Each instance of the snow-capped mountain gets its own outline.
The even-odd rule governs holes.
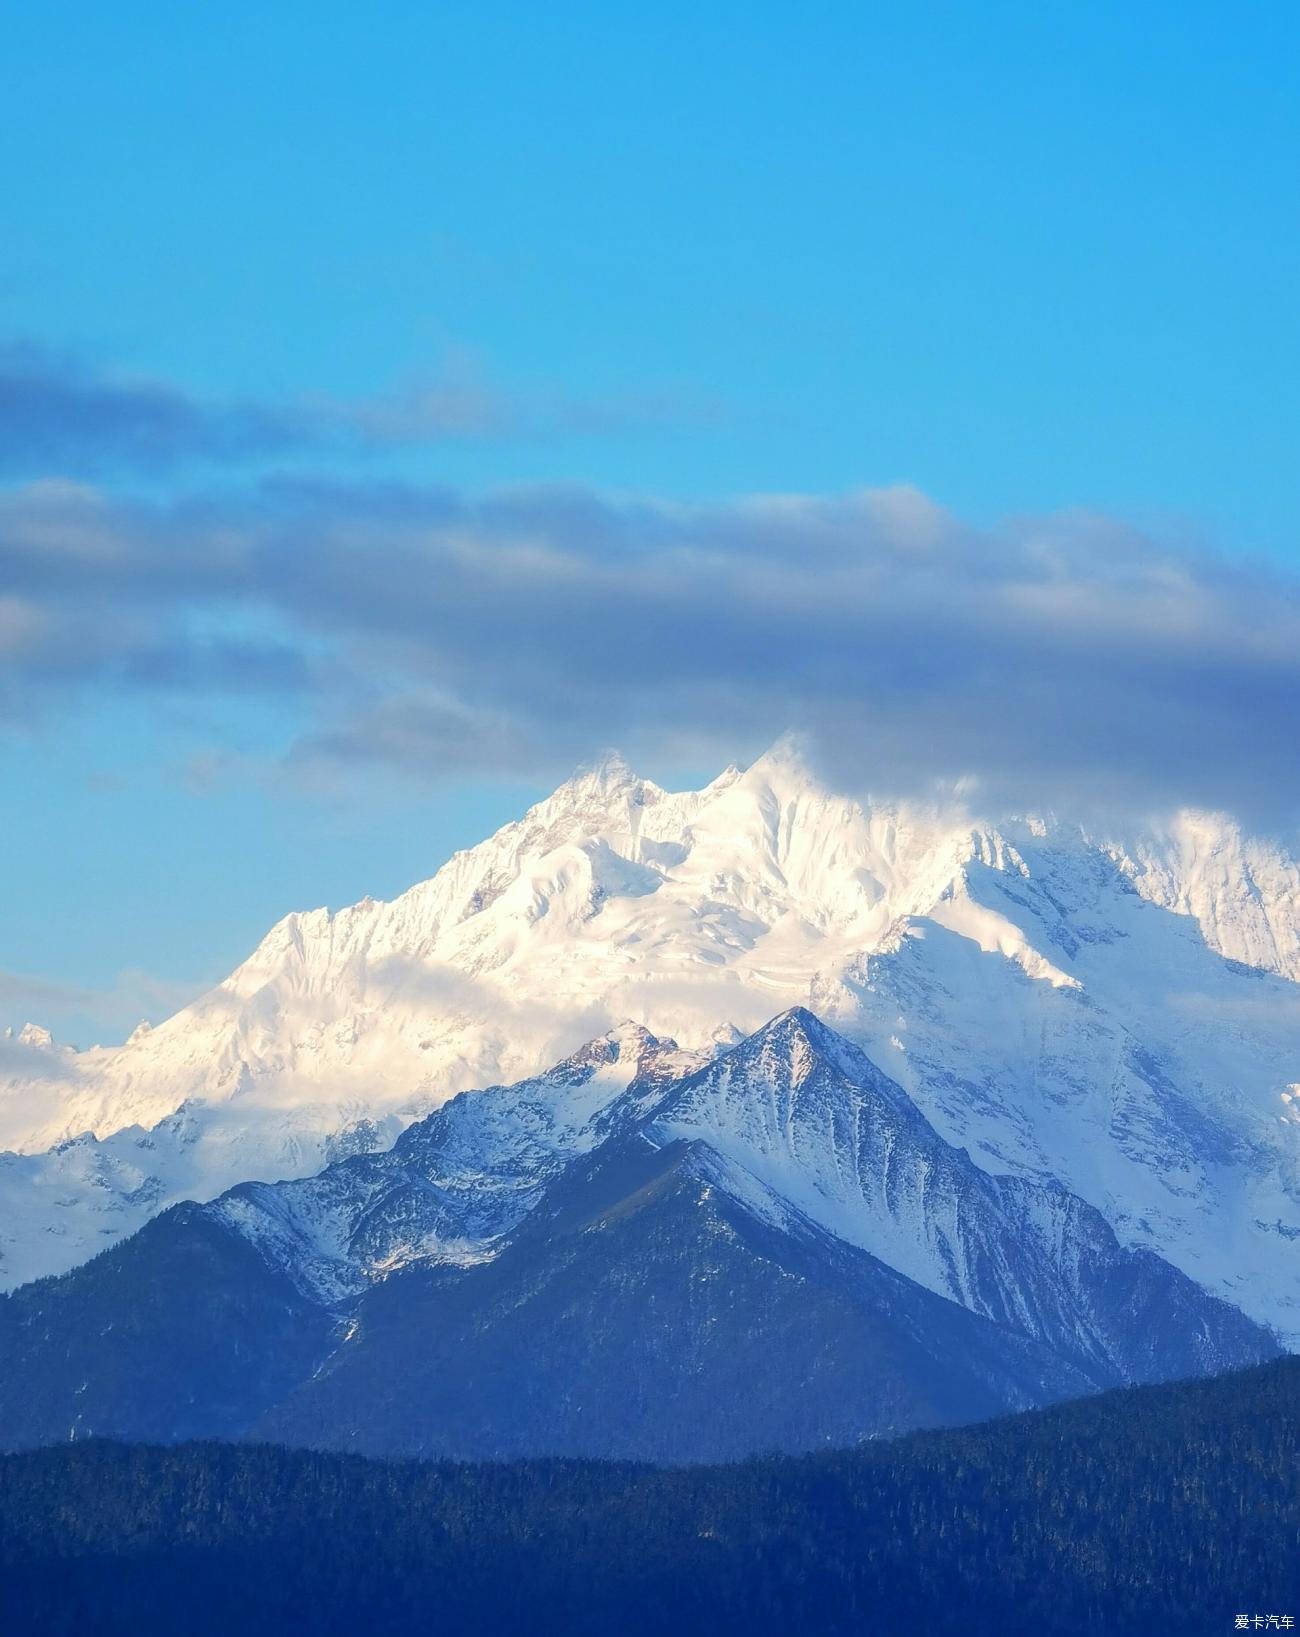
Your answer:
[[[555,1066],[520,1083],[462,1093],[403,1133],[389,1151],[351,1156],[306,1179],[241,1184],[210,1205],[213,1216],[233,1227],[312,1300],[334,1303],[407,1264],[427,1259],[460,1265],[474,1263],[529,1213],[568,1164],[634,1123],[674,1079],[699,1067],[705,1054],[688,1052],[634,1024],[626,1023],[591,1041]]]
[[[1055,1183],[992,1176],[938,1136],[906,1094],[848,1041],[797,1007],[705,1063],[627,1024],[524,1083],[463,1094],[405,1132],[389,1152],[348,1157],[311,1179],[241,1186],[206,1206],[179,1205],[101,1259],[0,1301],[0,1446],[95,1434],[123,1437],[254,1436],[396,1454],[489,1456],[573,1453],[696,1459],[839,1442],[935,1422],[962,1421],[1111,1386],[1223,1370],[1274,1355],[1274,1337],[1150,1251],[1122,1246],[1100,1213]]]
[[[1292,1268],[1300,1224],[1300,866],[1278,846],[1248,837],[1229,820],[1189,814],[1138,834],[1102,835],[1057,819],[977,823],[948,809],[848,799],[823,788],[788,741],[743,773],[733,768],[702,790],[670,795],[609,758],[397,900],[286,917],[240,969],[202,1000],[118,1050],[74,1054],[33,1035],[7,1053],[29,1064],[0,1094],[0,1140],[18,1152],[0,1163],[0,1246],[9,1283],[72,1265],[179,1196],[212,1197],[237,1181],[310,1175],[342,1144],[382,1150],[411,1121],[467,1087],[527,1079],[623,1018],[707,1053],[788,1005],[806,1005],[858,1043],[905,1090],[940,1134],[990,1171],[1057,1181],[1101,1211],[1126,1242],[1149,1246],[1256,1318],[1300,1337],[1300,1282]]]
[[[352,1157],[307,1180],[240,1186],[209,1206],[312,1299],[333,1303],[414,1262],[473,1265],[492,1256],[574,1162],[634,1137],[651,1147],[690,1144],[714,1157],[709,1174],[716,1185],[777,1231],[798,1233],[807,1226],[863,1251],[916,1285],[1033,1340],[1106,1380],[1131,1378],[1162,1327],[1151,1312],[1122,1326],[1114,1322],[1115,1299],[1159,1265],[1148,1251],[1123,1249],[1102,1215],[1056,1183],[990,1175],[935,1133],[911,1099],[858,1049],[803,1008],[793,1008],[705,1064],[634,1025],[622,1025],[540,1076],[519,1084],[463,1094],[405,1132],[389,1153]],[[1180,1362],[1191,1372],[1199,1367],[1191,1353]]]

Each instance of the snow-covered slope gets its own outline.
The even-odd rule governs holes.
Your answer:
[[[332,1302],[411,1262],[427,1259],[455,1263],[476,1262],[529,1212],[565,1167],[641,1115],[644,1100],[654,1100],[668,1082],[701,1066],[705,1054],[687,1052],[633,1024],[624,1022],[543,1073],[513,1085],[499,1085],[459,1095],[402,1134],[389,1151],[345,1157],[316,1176],[273,1183],[242,1183],[208,1207],[216,1217],[233,1227],[313,1300]]]
[[[990,1170],[1056,1179],[1100,1209],[1128,1242],[1149,1245],[1256,1317],[1300,1336],[1300,1282],[1292,1268],[1300,1226],[1300,866],[1279,847],[1246,836],[1228,820],[1190,814],[1132,835],[1093,834],[1057,819],[975,823],[951,811],[842,798],[820,787],[789,742],[743,773],[731,768],[703,791],[669,795],[609,758],[397,900],[286,917],[238,972],[202,1000],[117,1051],[73,1054],[35,1037],[19,1043],[31,1070],[0,1090],[0,1142],[22,1153],[0,1164],[0,1242],[8,1283],[71,1265],[174,1197],[211,1197],[234,1182],[314,1173],[344,1130],[354,1144],[383,1148],[400,1128],[463,1088],[526,1079],[625,1017],[698,1051],[748,1032],[784,1006],[803,1004],[856,1040],[904,1087],[940,1133]],[[88,1130],[96,1139],[46,1152]]]

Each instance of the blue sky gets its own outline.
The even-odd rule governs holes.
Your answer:
[[[619,737],[668,779],[707,771],[714,753],[753,748],[778,716],[701,704],[744,676],[764,624],[727,630],[730,671],[672,704],[708,731],[667,731],[641,692],[595,709],[596,682],[542,646],[527,656],[549,676],[552,714],[578,689],[568,733],[538,727],[491,667],[476,669],[431,612],[426,649],[387,612],[347,626],[329,596],[366,600],[339,562],[304,602],[291,556],[342,530],[391,586],[429,571],[407,527],[451,527],[429,495],[456,494],[455,526],[497,551],[524,531],[558,552],[589,527],[592,573],[659,549],[736,539],[735,496],[780,493],[822,498],[907,484],[943,508],[945,551],[994,559],[1017,584],[1048,518],[1067,516],[1074,615],[1135,556],[1150,589],[1190,552],[1197,605],[1220,596],[1200,651],[1227,653],[1252,596],[1289,607],[1297,534],[1300,13],[1282,5],[464,5],[90,6],[52,2],[8,18],[0,100],[0,335],[15,383],[1,460],[15,506],[34,484],[90,484],[128,571],[77,606],[22,553],[12,588],[23,654],[36,620],[61,634],[15,682],[0,722],[11,870],[0,1013],[16,1022],[43,1009],[81,1038],[110,1034],[228,968],[285,909],[396,892],[550,785],[570,758]],[[481,497],[562,488],[624,508],[600,518],[483,514]],[[899,546],[888,524],[829,500],[799,525]],[[1236,673],[1226,692],[1260,690],[1285,726],[1294,678]],[[213,539],[238,536],[270,575],[230,576]],[[648,592],[644,577],[607,586],[613,629]],[[830,708],[823,684],[801,672],[786,691],[820,721]],[[1195,687],[1183,658],[1145,686],[1159,702]],[[1175,755],[1158,796],[1208,799]],[[875,775],[888,779],[906,724],[869,745]],[[461,626],[491,601],[493,580],[456,608]],[[1044,756],[993,777],[1058,776]],[[703,597],[735,591],[691,560]],[[808,552],[798,531],[781,545],[787,569]],[[86,529],[62,504],[41,528]]]

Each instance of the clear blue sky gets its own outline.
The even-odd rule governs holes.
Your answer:
[[[8,14],[0,76],[0,337],[58,351],[94,369],[158,378],[204,401],[367,400],[406,380],[453,377],[517,403],[576,406],[499,437],[458,437],[373,454],[366,471],[467,490],[556,481],[693,501],[771,490],[828,493],[907,481],[980,527],[1014,514],[1085,507],[1223,549],[1296,560],[1300,407],[1300,10],[1285,4],[658,4],[228,4],[211,7],[47,2]],[[394,892],[513,811],[543,779],[460,778],[333,795],[176,775],[198,747],[255,754],[293,737],[292,707],[108,697],[13,723],[0,748],[11,881],[0,968],[42,980],[108,990],[122,968],[185,984],[220,975],[284,909]],[[82,1035],[135,1000],[65,1009]],[[119,488],[162,495],[181,477],[115,476]],[[0,997],[0,1012],[18,1022],[33,1007]]]

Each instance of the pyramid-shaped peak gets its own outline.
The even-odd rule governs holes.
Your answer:
[[[832,1046],[848,1046],[848,1042],[807,1007],[796,1005],[775,1016],[754,1033],[751,1039],[805,1039],[819,1049]]]
[[[803,1079],[819,1061],[830,1060],[838,1064],[844,1055],[855,1051],[850,1043],[825,1024],[804,1006],[796,1006],[777,1015],[737,1045],[726,1056],[750,1066],[761,1065],[784,1078]]]
[[[836,1039],[840,1038],[811,1011],[802,1005],[796,1005],[772,1018],[756,1032],[759,1036],[800,1034],[815,1040],[822,1036]]]
[[[786,733],[751,764],[736,783],[737,787],[760,797],[768,793],[783,801],[804,798],[829,798],[844,794],[831,786],[819,768],[819,759],[811,740],[804,734]]]
[[[888,1126],[926,1143],[938,1140],[905,1090],[880,1071],[861,1050],[801,1005],[783,1012],[699,1072],[684,1079],[654,1115],[659,1129],[672,1136],[703,1135],[724,1148],[741,1143],[747,1150],[803,1166],[797,1150],[813,1130],[821,1132],[814,1145],[865,1106],[872,1106]]]
[[[662,1052],[676,1051],[676,1041],[658,1037],[642,1025],[631,1020],[625,1020],[600,1035],[588,1041],[557,1065],[555,1072],[571,1072],[577,1070],[593,1070],[609,1065],[618,1064],[634,1069],[646,1057]]]
[[[579,817],[590,823],[600,823],[600,816],[626,815],[627,810],[656,804],[663,794],[659,786],[637,774],[618,751],[610,750],[582,765],[547,798],[530,810],[523,821],[525,825],[539,818],[548,822]]]
[[[608,788],[616,788],[643,782],[630,766],[620,751],[608,747],[589,762],[577,768],[569,784],[592,783]]]
[[[792,730],[781,735],[764,753],[751,763],[747,771],[751,775],[773,776],[771,775],[797,776],[813,780],[811,743],[807,735]]]
[[[635,1057],[648,1050],[676,1049],[677,1042],[667,1037],[657,1036],[642,1024],[630,1019],[625,1019],[609,1029],[601,1038],[610,1043],[619,1058]]]
[[[891,1100],[909,1102],[905,1094],[860,1048],[801,1004],[776,1015],[718,1061],[731,1061],[745,1073],[757,1073],[770,1080],[797,1085],[803,1082],[819,1065],[825,1065],[857,1085],[887,1091]]]
[[[744,777],[746,769],[734,762],[731,763],[705,787],[705,794],[720,794],[729,789]]]

